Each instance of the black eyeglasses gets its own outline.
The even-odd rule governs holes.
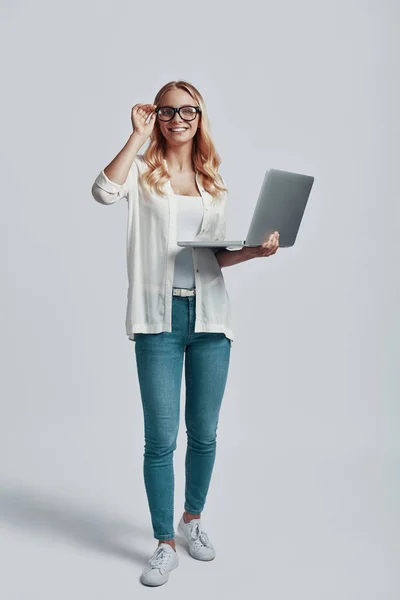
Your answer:
[[[172,120],[177,112],[182,119],[186,121],[190,121],[196,119],[197,113],[201,113],[200,107],[196,106],[184,106],[179,108],[168,106],[164,106],[154,109],[158,117],[161,121],[168,121]]]

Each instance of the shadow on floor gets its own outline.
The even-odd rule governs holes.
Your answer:
[[[127,560],[145,564],[149,556],[134,549],[135,542],[139,545],[138,538],[147,537],[152,534],[149,528],[142,528],[137,526],[129,520],[76,502],[56,496],[50,492],[35,490],[19,484],[1,483],[0,488],[0,521],[9,526],[14,526],[37,535],[46,536],[55,539],[64,539],[80,546],[84,546],[101,553],[113,555]]]

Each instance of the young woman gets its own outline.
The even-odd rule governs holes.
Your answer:
[[[279,235],[276,231],[262,246],[234,251],[223,249],[179,247],[176,240],[203,239],[217,241],[225,239],[227,188],[218,170],[221,161],[212,142],[204,99],[198,90],[186,81],[173,81],[162,87],[151,104],[135,104],[131,113],[133,132],[121,151],[97,177],[92,188],[93,197],[102,204],[112,204],[125,197],[128,204],[127,257],[129,287],[126,317],[126,333],[135,343],[135,353],[143,411],[145,443],[143,471],[154,536],[159,543],[142,574],[141,581],[147,585],[160,585],[168,580],[169,572],[179,564],[175,546],[173,521],[174,497],[173,457],[179,427],[181,382],[184,361],[186,390],[185,413],[187,448],[185,462],[186,481],[184,510],[177,529],[187,539],[190,556],[202,560],[212,560],[215,556],[214,547],[202,527],[201,520],[215,460],[218,418],[226,383],[233,337],[230,304],[221,269],[252,258],[275,254],[279,245]],[[149,146],[142,155],[137,152],[149,137]]]

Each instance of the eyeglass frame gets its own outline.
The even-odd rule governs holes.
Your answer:
[[[197,114],[201,113],[201,108],[197,106],[187,105],[182,106],[178,108],[167,105],[161,107],[157,107],[154,112],[156,113],[159,120],[159,121],[164,122],[168,122],[174,119],[176,113],[178,113],[182,120],[191,122],[190,121],[194,120],[197,116]],[[158,117],[158,111],[162,108],[170,108],[174,111],[172,116],[169,120],[162,119]],[[196,115],[192,118],[194,119],[186,119],[181,115],[180,110],[184,108],[194,108],[196,111]]]

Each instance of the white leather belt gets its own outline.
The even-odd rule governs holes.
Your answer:
[[[176,296],[194,296],[196,291],[194,287],[192,290],[190,290],[185,288],[181,288],[173,287],[173,295]]]

